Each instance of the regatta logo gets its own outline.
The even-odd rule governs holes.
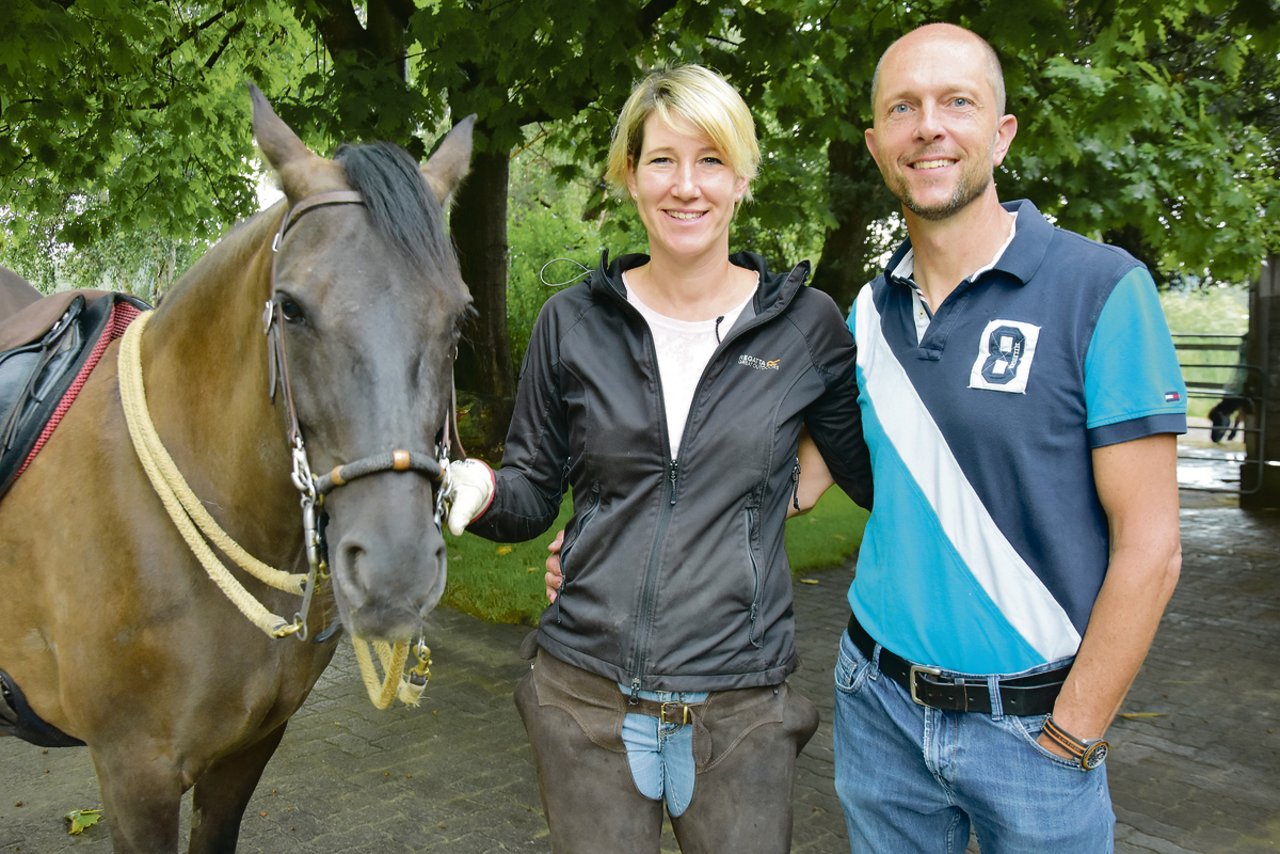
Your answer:
[[[762,371],[775,371],[779,370],[781,359],[764,360],[754,356],[744,354],[739,356],[738,361],[739,365]]]
[[[1040,327],[1021,321],[997,319],[988,323],[981,336],[977,355],[971,370],[969,386],[971,388],[1024,394],[1035,353]]]

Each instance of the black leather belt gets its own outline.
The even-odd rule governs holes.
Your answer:
[[[992,704],[988,681],[983,678],[954,678],[941,675],[940,669],[911,663],[881,646],[878,670],[902,686],[917,704],[944,710],[992,713]],[[1000,679],[998,687],[1003,713],[1021,716],[1049,714],[1071,667],[1066,667],[1022,677]],[[868,660],[872,659],[876,643],[857,621],[856,617],[851,616],[848,631],[851,640]]]

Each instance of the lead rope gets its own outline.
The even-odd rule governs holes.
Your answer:
[[[430,649],[420,641],[415,648],[416,665],[406,673],[406,665],[408,661],[409,645],[407,641],[397,642],[394,646],[384,641],[374,641],[371,645],[363,639],[353,634],[352,643],[366,691],[371,702],[378,710],[386,709],[395,698],[407,706],[418,706],[430,676]],[[370,652],[371,646],[385,674],[380,678]]]
[[[246,590],[213,552],[206,540],[212,543],[230,559],[255,578],[273,588],[301,596],[308,576],[287,573],[271,567],[250,555],[219,526],[192,491],[164,446],[149,415],[146,401],[141,358],[142,333],[153,312],[143,312],[127,329],[121,341],[118,357],[119,384],[123,409],[134,448],[152,486],[184,540],[206,571],[209,577],[252,623],[269,636],[279,638],[296,633],[302,626],[272,613]]]

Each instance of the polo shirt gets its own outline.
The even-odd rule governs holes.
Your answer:
[[[907,660],[959,673],[1012,675],[1068,659],[1076,653],[1110,559],[1107,521],[1093,482],[1092,449],[1156,434],[1186,432],[1186,389],[1153,282],[1146,269],[1128,253],[1051,225],[1028,200],[1004,205],[1017,216],[1013,239],[994,264],[961,283],[937,310],[918,338],[910,281],[894,276],[911,245],[904,241],[880,276],[861,290],[847,320],[857,343],[859,402],[874,473],[875,507],[867,524],[848,600],[858,619],[875,640]]]

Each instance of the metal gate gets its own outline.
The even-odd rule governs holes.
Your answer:
[[[1178,441],[1178,476],[1180,489],[1246,494],[1256,491],[1262,482],[1262,469],[1267,458],[1264,447],[1266,402],[1261,396],[1266,386],[1261,368],[1247,361],[1246,336],[1234,334],[1205,334],[1190,333],[1172,335],[1188,393],[1188,433]]]

